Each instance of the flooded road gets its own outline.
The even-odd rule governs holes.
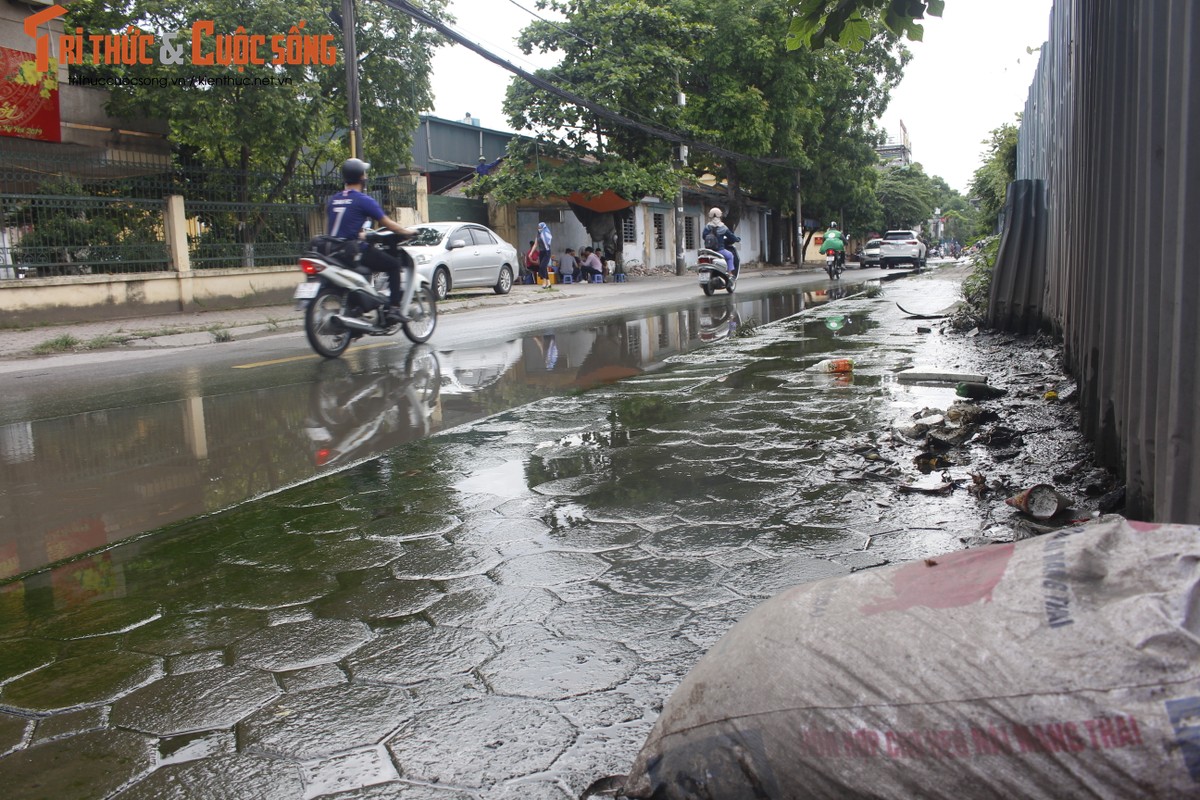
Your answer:
[[[53,452],[78,472],[22,507],[40,525],[57,524],[42,553],[7,553],[9,575],[103,544],[113,524],[138,531],[266,493],[260,500],[184,521],[0,587],[0,775],[15,797],[176,797],[569,798],[602,776],[626,772],[668,694],[709,645],[761,600],[797,583],[952,550],[984,520],[971,498],[898,494],[893,483],[912,466],[887,463],[876,447],[898,420],[951,397],[954,389],[899,384],[894,373],[915,363],[969,369],[939,337],[921,333],[895,306],[940,308],[957,299],[957,284],[933,275],[843,292],[711,300],[702,307],[577,331],[550,331],[474,357],[425,349],[404,364],[324,364],[315,384],[272,389],[267,396],[205,398],[161,408],[47,421],[48,429],[5,434],[5,471],[34,493]],[[846,376],[807,371],[824,357],[852,357],[856,369]],[[95,483],[105,460],[124,459],[116,481]],[[99,442],[84,458],[69,457],[82,441]],[[125,436],[142,429],[143,451]]]
[[[176,376],[138,392],[144,399],[109,408],[45,416],[46,401],[28,403],[26,420],[0,424],[0,581],[25,574],[183,519],[215,512],[432,434],[522,404],[641,373],[678,354],[727,336],[742,318],[762,324],[798,312],[806,301],[805,293],[795,292],[753,299],[718,298],[703,305],[622,319],[589,328],[551,327],[535,335],[494,340],[452,349],[423,348],[411,359],[402,348],[353,350],[346,359],[328,362],[308,357],[268,383],[230,390],[228,383]],[[826,300],[825,292],[809,292],[808,305]],[[166,386],[178,384],[177,396],[168,398]]]

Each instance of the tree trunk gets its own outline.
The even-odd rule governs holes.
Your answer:
[[[621,238],[621,228],[620,223],[627,211],[621,211],[601,213],[569,202],[569,207],[586,229],[592,242],[601,242],[603,247],[602,258],[605,253],[611,253],[616,263],[617,272],[623,272],[623,254],[620,246]]]

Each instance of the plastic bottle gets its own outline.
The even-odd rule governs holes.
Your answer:
[[[853,371],[853,363],[852,359],[846,358],[839,358],[835,359],[824,359],[809,367],[807,371],[831,373],[848,373]]]

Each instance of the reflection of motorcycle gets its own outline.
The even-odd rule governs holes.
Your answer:
[[[726,305],[714,306],[707,306],[701,309],[699,320],[700,329],[699,336],[701,341],[710,342],[725,338],[734,334],[740,321],[740,318],[732,301],[728,301]]]
[[[317,467],[326,467],[373,455],[395,446],[427,436],[431,431],[431,418],[437,408],[441,381],[440,366],[435,352],[427,346],[418,346],[408,353],[402,372],[397,365],[391,365],[380,372],[353,374],[343,362],[330,363],[328,373],[321,376],[314,385],[309,416],[305,424],[307,435],[316,447],[315,459]]]
[[[300,260],[300,267],[310,279],[297,287],[294,298],[305,306],[304,328],[309,342],[316,353],[327,358],[338,358],[353,340],[363,335],[393,335],[401,326],[409,339],[415,343],[427,342],[436,327],[436,300],[427,278],[415,272],[418,284],[407,312],[411,319],[402,323],[388,323],[384,313],[390,298],[390,292],[376,284],[369,268],[363,265],[356,240],[345,241],[323,236],[312,240],[309,251]],[[401,243],[398,236],[389,230],[367,232],[365,239],[369,246],[381,248],[396,256]]]
[[[689,268],[698,271],[700,285],[705,295],[712,296],[715,292],[723,289],[730,293],[734,293],[736,282],[736,273],[730,273],[724,256],[718,251],[703,248],[698,251],[697,263]]]

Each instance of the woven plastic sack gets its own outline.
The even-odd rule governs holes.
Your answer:
[[[731,629],[694,667],[670,698],[631,770],[623,794],[638,798],[1056,798],[1200,798],[1200,528],[1136,524],[1118,517],[1012,544],[993,545],[791,588],[762,604]]]

